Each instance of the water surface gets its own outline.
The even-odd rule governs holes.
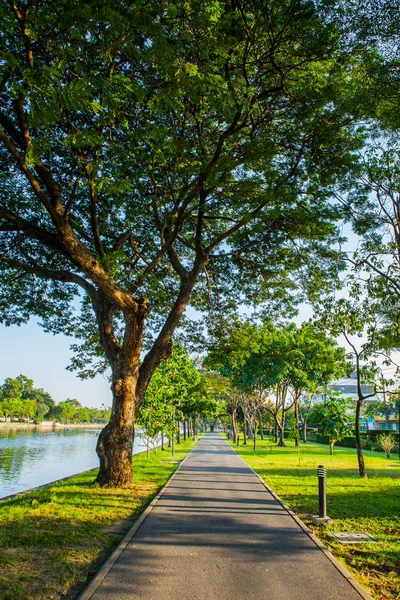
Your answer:
[[[84,471],[98,467],[99,461],[95,450],[97,439],[102,427],[97,429],[89,428],[60,428],[54,429],[0,427],[0,498],[38,486]],[[136,436],[134,454],[144,450],[145,446],[142,440]]]

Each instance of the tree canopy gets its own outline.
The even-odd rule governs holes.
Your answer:
[[[342,87],[351,77],[350,50],[343,43],[343,32],[329,16],[330,2],[295,1],[161,0],[145,2],[66,1],[15,0],[1,5],[0,154],[0,320],[6,324],[23,323],[32,315],[39,315],[46,329],[80,337],[74,365],[84,377],[112,366],[113,409],[110,422],[99,438],[100,483],[127,485],[131,480],[131,442],[134,419],[158,362],[170,354],[172,336],[189,301],[202,310],[213,300],[220,306],[246,301],[253,304],[294,297],[299,287],[314,296],[342,264],[333,249],[338,211],[328,190],[352,168],[365,134],[352,115],[352,104],[343,102]],[[145,334],[147,353],[139,364]]]

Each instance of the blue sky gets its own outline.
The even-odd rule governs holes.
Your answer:
[[[43,388],[50,393],[56,402],[71,398],[77,398],[83,406],[94,407],[99,407],[103,404],[111,406],[111,394],[109,383],[105,377],[99,376],[92,380],[81,381],[75,374],[65,370],[72,355],[69,347],[73,340],[67,336],[45,333],[32,318],[27,325],[7,327],[0,325],[0,385],[6,377],[14,378],[20,374],[24,374],[33,380],[36,386]]]

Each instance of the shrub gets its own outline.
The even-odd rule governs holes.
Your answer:
[[[377,437],[377,441],[379,445],[385,452],[387,458],[390,458],[390,452],[392,451],[396,444],[396,442],[393,434],[382,433],[382,434]]]

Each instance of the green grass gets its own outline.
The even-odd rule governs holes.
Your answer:
[[[300,446],[300,456],[292,441],[287,442],[287,448],[278,448],[269,440],[257,442],[257,449],[254,454],[252,441],[236,450],[241,456],[316,534],[338,559],[369,592],[376,600],[398,600],[400,596],[400,463],[395,454],[388,460],[383,454],[364,451],[368,475],[368,480],[361,480],[358,473],[356,450],[336,447],[331,457],[328,446],[309,442]],[[306,518],[318,513],[318,496],[317,467],[322,464],[327,468],[327,513],[333,520],[331,525],[324,527],[315,526]],[[329,531],[358,531],[367,532],[378,539],[379,544],[342,545],[329,535]]]
[[[118,544],[132,523],[148,504],[177,468],[177,461],[181,461],[196,444],[191,439],[176,446],[174,460],[171,456],[171,449],[151,455],[147,461],[145,452],[134,457],[134,484],[128,488],[103,488],[93,485],[95,470],[50,486],[0,502],[0,600],[43,600],[59,598],[73,599],[82,591],[100,566]]]

